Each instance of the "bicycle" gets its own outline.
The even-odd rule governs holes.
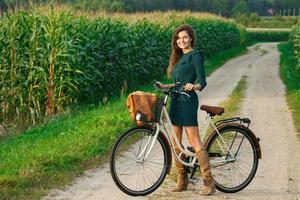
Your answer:
[[[157,90],[164,93],[164,97],[158,99],[154,111],[155,119],[151,121],[146,121],[144,125],[131,128],[122,133],[116,141],[111,152],[110,165],[110,170],[113,180],[120,190],[129,195],[134,196],[144,196],[153,192],[161,185],[172,166],[172,152],[176,159],[180,161],[185,167],[189,175],[190,182],[195,183],[199,180],[193,176],[199,166],[196,158],[194,149],[190,146],[186,147],[180,145],[179,141],[174,131],[168,114],[166,106],[169,96],[174,95],[182,95],[189,96],[182,88],[179,83],[168,89],[161,89],[155,86]],[[213,122],[214,115],[220,115],[224,112],[224,108],[203,105],[199,108],[207,113],[204,124],[199,133],[209,156],[213,176],[217,190],[227,193],[234,193],[243,189],[251,182],[255,175],[261,155],[261,150],[259,140],[249,128],[251,121],[247,118],[234,117]],[[174,148],[174,141],[182,152],[177,155]],[[207,134],[210,126],[212,130],[205,141],[203,141]],[[180,159],[181,154],[185,154],[185,160]]]

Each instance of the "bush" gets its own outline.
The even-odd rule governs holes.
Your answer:
[[[254,42],[252,41],[261,42],[273,42],[288,41],[289,39],[290,32],[288,31],[271,31],[265,30],[267,31],[248,31],[247,34],[247,42]]]
[[[292,30],[291,31],[290,41],[292,44],[295,57],[297,67],[294,68],[298,70],[298,73],[297,73],[300,77],[300,23],[296,24],[298,25],[293,26]]]

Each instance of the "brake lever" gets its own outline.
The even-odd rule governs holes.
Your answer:
[[[153,86],[155,89],[159,91],[160,90],[161,90],[159,86],[158,88],[158,86],[155,82],[153,85]]]
[[[185,95],[190,98],[190,95],[185,92],[180,92],[180,94]]]
[[[154,87],[160,89],[161,89],[158,83],[159,82],[155,80],[153,84]]]
[[[190,95],[185,92],[181,91],[180,91],[176,92],[182,95],[184,95],[190,98]],[[184,86],[182,86],[180,82],[177,82],[176,85],[177,87],[181,87],[181,90],[185,89],[184,88]]]

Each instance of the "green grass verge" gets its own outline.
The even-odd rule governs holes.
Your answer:
[[[236,87],[233,91],[232,93],[227,99],[220,103],[220,106],[225,108],[225,112],[222,116],[216,117],[216,120],[223,119],[227,118],[234,117],[239,114],[240,109],[242,104],[245,97],[245,93],[247,86],[247,76],[242,76]]]
[[[247,76],[243,76],[240,80],[235,88],[232,92],[230,96],[220,103],[219,106],[224,107],[225,111],[221,116],[216,116],[214,119],[215,121],[233,117],[240,116],[240,114],[239,112],[244,100],[246,88],[247,88]],[[205,136],[208,137],[209,135]]]
[[[123,97],[119,99],[113,100],[106,105],[88,109],[69,115],[60,116],[52,120],[44,126],[35,128],[20,135],[14,138],[10,138],[1,142],[0,155],[0,199],[38,199],[43,195],[46,190],[55,186],[60,186],[70,182],[73,177],[79,175],[86,169],[100,163],[103,158],[98,155],[106,155],[113,142],[120,132],[131,125],[127,112],[124,105],[126,98]]]
[[[280,71],[281,77],[286,86],[286,91],[287,101],[290,109],[292,113],[294,123],[297,131],[299,136],[300,132],[300,70],[298,67],[293,50],[293,47],[291,43],[282,43],[278,45],[278,48],[281,53],[280,60]]]
[[[236,47],[235,47],[226,51],[218,53],[213,56],[209,58],[205,61],[205,68],[207,76],[208,76],[214,71],[221,66],[227,61],[232,58],[239,56],[246,53],[247,52],[246,47],[246,46],[241,45]]]
[[[81,174],[87,169],[95,166],[102,162],[107,161],[107,156],[112,145],[118,135],[124,130],[133,125],[132,124],[125,106],[126,96],[118,98],[112,99],[104,106],[94,106],[89,108],[85,108],[80,111],[55,117],[46,124],[32,129],[17,135],[8,137],[0,140],[0,199],[40,199],[50,189],[54,187],[59,187],[71,182],[77,176]],[[206,61],[207,75],[219,67],[229,59],[239,55],[246,51],[246,47],[240,47],[229,50],[210,58]],[[146,91],[151,91],[153,86],[149,85],[138,89]]]

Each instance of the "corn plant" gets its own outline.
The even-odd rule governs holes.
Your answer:
[[[1,120],[5,122],[10,122],[15,121],[20,123],[24,122],[35,123],[46,115],[51,115],[55,113],[63,111],[63,107],[74,100],[73,93],[77,88],[77,84],[72,77],[76,69],[71,67],[68,61],[72,47],[71,38],[68,38],[68,32],[63,25],[69,23],[70,19],[65,15],[55,15],[43,16],[35,14],[29,14],[21,12],[10,16],[6,15],[1,21],[1,31],[0,39],[1,61],[0,65],[1,87]]]
[[[0,97],[1,103],[0,122],[19,124],[25,123],[34,124],[43,120],[44,116],[50,116],[64,111],[66,107],[74,103],[106,102],[108,98],[122,94],[129,90],[133,90],[142,85],[164,76],[168,64],[168,60],[171,50],[171,40],[172,34],[176,27],[184,23],[190,23],[196,31],[198,36],[197,48],[201,50],[205,55],[209,56],[240,44],[241,31],[235,24],[210,16],[201,18],[176,16],[172,21],[154,22],[143,19],[130,24],[124,21],[106,17],[90,19],[63,12],[52,11],[45,15],[35,12],[21,12],[3,16],[0,20],[1,31],[0,36]]]

